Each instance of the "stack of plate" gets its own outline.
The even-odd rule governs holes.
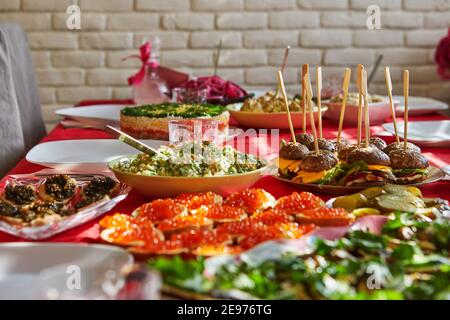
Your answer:
[[[408,98],[408,109],[410,115],[423,115],[440,111],[444,111],[448,109],[448,105],[445,103],[434,99],[423,97],[416,97],[412,96]],[[396,112],[398,115],[402,115],[404,111],[404,97],[399,95],[392,97],[399,102],[396,108]]]
[[[450,147],[450,120],[442,120],[440,121],[414,121],[408,123],[408,141],[416,144],[420,146],[429,147]],[[393,134],[395,133],[393,123],[383,123],[383,128],[390,133]],[[404,122],[398,122],[397,124],[399,137],[404,138]]]

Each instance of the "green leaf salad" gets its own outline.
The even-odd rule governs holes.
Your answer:
[[[257,264],[246,262],[246,259],[235,259],[221,265],[215,274],[207,276],[204,259],[185,261],[181,259],[158,258],[149,261],[149,267],[157,269],[162,272],[165,282],[182,289],[217,296],[225,292],[240,292],[253,298],[266,299],[450,299],[450,261],[449,257],[450,239],[450,226],[448,218],[425,219],[418,215],[395,212],[390,216],[380,235],[360,230],[349,231],[344,237],[331,241],[318,238],[315,243],[312,252],[301,256],[289,253]]]

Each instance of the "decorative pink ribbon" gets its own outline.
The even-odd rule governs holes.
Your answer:
[[[152,68],[158,68],[158,62],[154,60],[150,60],[151,54],[151,42],[147,42],[143,44],[139,47],[140,54],[131,55],[122,59],[123,61],[132,58],[137,58],[142,61],[142,65],[140,69],[137,73],[133,75],[128,78],[128,84],[135,86],[140,85],[144,79],[147,70],[147,66],[150,66]]]

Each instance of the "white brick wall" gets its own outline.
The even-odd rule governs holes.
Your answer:
[[[123,57],[135,53],[143,40],[152,36],[160,36],[162,43],[162,63],[196,75],[211,74],[215,47],[220,39],[224,45],[220,60],[219,75],[250,88],[273,88],[276,80],[275,73],[282,59],[284,47],[290,44],[292,48],[285,72],[287,89],[298,91],[298,67],[303,63],[322,64],[324,77],[343,72],[343,67],[363,63],[370,69],[378,54],[384,54],[383,65],[390,65],[395,89],[399,88],[402,68],[407,66],[411,73],[411,92],[450,101],[450,82],[444,82],[437,76],[434,61],[434,50],[439,39],[446,34],[450,23],[450,1],[442,0],[0,0],[0,22],[17,22],[27,31],[38,81],[45,119],[49,125],[58,119],[52,114],[55,109],[71,105],[81,99],[124,99],[130,97],[131,89],[127,85],[127,77],[137,69],[139,62],[135,60],[122,61]],[[66,7],[77,2],[81,8],[81,30],[66,30]],[[374,4],[381,6],[382,30],[368,30],[366,26],[366,8]],[[384,78],[381,70],[376,76],[371,91],[385,93]]]

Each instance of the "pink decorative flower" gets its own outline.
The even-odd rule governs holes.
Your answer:
[[[443,80],[450,80],[450,28],[449,28],[447,36],[446,36],[440,40],[436,50],[435,56],[435,60],[438,66],[437,72]]]

